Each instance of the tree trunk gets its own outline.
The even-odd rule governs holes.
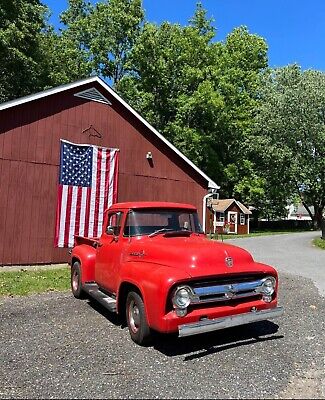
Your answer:
[[[314,208],[313,224],[313,228],[316,230],[318,230],[322,228],[323,215],[323,207],[322,207],[315,205]]]
[[[318,230],[321,229],[323,217],[322,215],[324,207],[317,204],[314,204],[314,213],[313,215],[307,204],[303,201],[302,202],[302,203],[307,211],[312,220],[312,226],[314,230]]]

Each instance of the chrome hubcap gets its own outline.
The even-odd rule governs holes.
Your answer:
[[[72,281],[72,287],[74,292],[76,292],[78,289],[78,275],[77,271],[75,271],[73,272]]]
[[[129,314],[129,323],[132,331],[135,333],[137,332],[140,326],[140,314],[139,309],[134,300],[131,300],[130,304],[129,305],[128,316]]]

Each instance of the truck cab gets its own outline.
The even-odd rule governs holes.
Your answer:
[[[77,237],[71,255],[71,286],[73,295],[77,298],[91,296],[112,312],[118,313],[127,323],[131,337],[136,343],[143,345],[150,342],[152,331],[167,333],[178,332],[179,336],[186,336],[276,317],[282,314],[282,308],[277,306],[278,278],[276,270],[270,266],[255,262],[248,252],[238,247],[207,239],[200,224],[196,208],[188,204],[160,202],[136,202],[132,203],[117,203],[105,211],[102,236],[95,238]]]

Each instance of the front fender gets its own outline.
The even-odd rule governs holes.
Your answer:
[[[147,318],[149,326],[154,329],[162,332],[166,330],[165,323],[163,318],[166,313],[166,307],[167,297],[170,291],[170,289],[176,282],[185,281],[191,277],[183,271],[173,268],[152,263],[138,262],[127,262],[121,266],[120,273],[120,281],[118,287],[120,288],[123,283],[129,283],[137,287],[140,291],[143,298]],[[118,289],[117,298],[119,302],[120,298]]]
[[[95,270],[96,250],[95,248],[86,244],[82,244],[74,247],[71,254],[72,262],[77,259],[81,263],[81,267],[82,285],[86,282],[95,281]]]

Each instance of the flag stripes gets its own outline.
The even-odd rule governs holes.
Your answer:
[[[58,187],[58,193],[56,227],[55,242],[55,247],[73,247],[75,235],[94,237],[100,236],[102,232],[104,210],[112,204],[117,201],[118,150],[88,145],[83,145],[75,144],[61,140],[60,173],[60,181]],[[86,174],[91,173],[91,180]],[[63,184],[65,180],[70,184]]]

